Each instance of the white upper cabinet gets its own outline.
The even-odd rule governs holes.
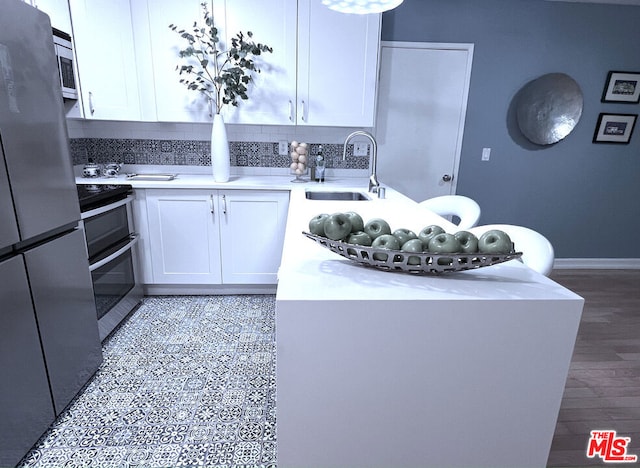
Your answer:
[[[377,14],[360,15],[339,13],[329,9],[318,0],[298,0],[298,32],[297,123],[307,125],[369,127],[374,126],[381,15]]]
[[[215,0],[226,5],[226,37],[250,30],[254,33],[255,40],[273,47],[273,53],[263,54],[265,62],[255,80],[249,101],[242,101],[237,109],[231,109],[225,115],[226,122],[288,125],[289,124],[323,126],[359,126],[372,127],[374,123],[381,15],[347,15],[330,10],[318,0]]]
[[[225,5],[225,23],[223,27],[225,40],[228,45],[231,38],[241,32],[251,31],[255,42],[265,44],[273,48],[273,52],[262,53],[255,61],[261,72],[252,74],[254,80],[249,86],[249,100],[239,100],[238,108],[227,106],[223,113],[226,122],[234,123],[291,125],[296,123],[297,55],[297,0],[216,0],[217,3]]]
[[[136,27],[135,34],[137,59],[139,64],[144,120],[151,120],[175,122],[210,122],[212,118],[212,108],[201,93],[191,90],[179,81],[181,77],[176,67],[185,61],[179,57],[179,51],[187,47],[187,41],[168,27],[173,23],[179,28],[192,33],[194,21],[203,26],[201,0],[182,0],[178,3],[174,0],[131,0],[131,7]],[[211,5],[208,10],[213,12],[217,19],[217,5],[215,11]]]
[[[370,127],[374,125],[381,14],[351,15],[334,12],[317,0],[213,0],[210,9],[225,47],[238,32],[252,32],[254,41],[273,47],[273,53],[263,53],[257,60],[261,73],[254,74],[248,101],[239,100],[239,107],[225,106],[223,114],[227,123],[289,125]],[[199,93],[181,84],[176,66],[184,61],[177,55],[188,43],[168,27],[171,23],[190,32],[195,21],[203,25],[201,0],[70,0],[83,102],[86,118],[180,122],[211,122],[213,111],[209,102]]]
[[[85,118],[92,119],[123,120],[141,120],[141,110],[138,90],[137,67],[129,0],[69,0],[73,26],[73,33]]]

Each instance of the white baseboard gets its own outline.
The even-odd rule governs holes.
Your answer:
[[[555,258],[553,269],[640,269],[640,258]]]

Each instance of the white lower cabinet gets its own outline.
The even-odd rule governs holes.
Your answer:
[[[220,233],[222,260],[222,273],[223,283],[234,284],[276,284],[278,270],[282,254],[284,234],[286,225],[289,197],[289,192],[235,190],[219,191],[220,214]]]
[[[218,194],[214,191],[171,189],[173,190],[147,190],[146,194],[149,246],[151,258],[152,279],[154,284],[221,284],[221,268],[220,240],[217,211]]]
[[[170,284],[181,285],[276,284],[282,250],[289,198],[288,191],[172,189],[146,189],[145,193],[147,226],[140,229],[142,236],[147,238],[145,252],[150,258],[142,263],[152,272],[143,274],[145,282],[157,285]]]

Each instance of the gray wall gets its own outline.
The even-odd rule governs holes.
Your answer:
[[[558,258],[640,258],[640,124],[637,125],[629,145],[593,144],[592,139],[599,112],[638,114],[640,104],[616,104],[600,102],[608,70],[640,71],[640,7],[581,3],[548,2],[541,0],[406,0],[400,7],[383,15],[382,40],[389,41],[475,43],[475,49],[457,192],[475,198],[483,209],[481,224],[504,223],[524,225],[540,231],[552,241]],[[577,81],[584,93],[584,110],[579,124],[567,138],[554,145],[543,147],[528,144],[513,126],[510,110],[514,96],[523,85],[541,75],[553,72],[567,73]],[[482,147],[492,147],[491,161],[481,162]]]

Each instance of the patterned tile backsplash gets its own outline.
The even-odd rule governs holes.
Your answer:
[[[210,142],[197,140],[124,139],[108,138],[71,138],[70,143],[73,165],[85,165],[90,159],[95,163],[102,164],[110,162],[120,162],[125,164],[146,165],[210,166]],[[231,166],[244,167],[288,167],[291,161],[289,156],[279,156],[278,151],[279,146],[277,142],[260,142],[230,141],[230,152]],[[342,160],[343,144],[322,144],[326,167],[338,169],[369,169],[369,157],[353,156],[353,145],[348,145],[346,159]],[[310,143],[310,152],[313,166],[320,144]]]

